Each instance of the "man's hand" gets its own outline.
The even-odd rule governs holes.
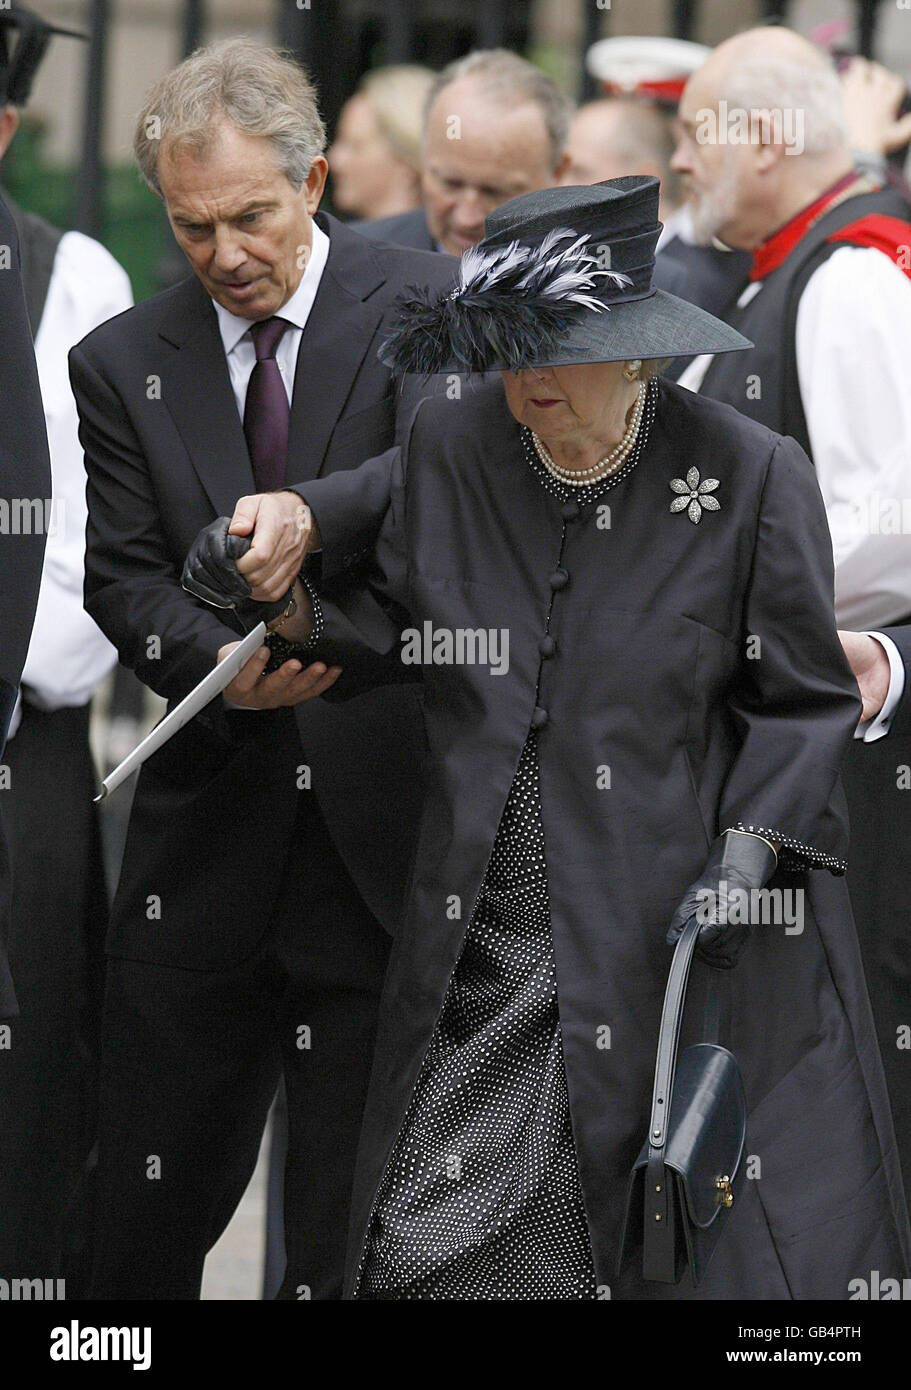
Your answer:
[[[901,148],[911,140],[911,114],[897,115],[906,90],[905,79],[877,63],[856,56],[841,76],[849,144],[853,149],[887,155]]]
[[[882,708],[889,690],[890,682],[890,663],[885,650],[878,640],[866,634],[839,630],[839,637],[858,685],[863,704],[861,721],[864,722],[876,716]]]
[[[273,602],[281,598],[292,586],[309,551],[319,548],[319,537],[310,509],[297,494],[289,491],[244,496],[237,502],[229,528],[230,535],[254,535],[249,551],[236,562],[238,572],[250,583],[253,600]]]
[[[325,663],[316,662],[304,669],[299,661],[293,659],[285,662],[279,669],[267,676],[262,675],[270,655],[269,647],[263,645],[250,659],[222,693],[229,704],[251,709],[262,710],[290,706],[320,696],[333,685],[341,673],[341,668],[337,666],[326,667]],[[238,643],[228,643],[219,650],[217,659],[219,663],[235,649]]]

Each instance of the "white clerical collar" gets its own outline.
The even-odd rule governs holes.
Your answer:
[[[296,290],[281,308],[276,311],[277,315],[287,320],[296,327],[303,329],[313,305],[322,274],[328,258],[330,239],[314,220],[311,224],[312,238],[311,253]],[[234,314],[213,300],[226,356],[230,354],[252,327],[252,320]]]

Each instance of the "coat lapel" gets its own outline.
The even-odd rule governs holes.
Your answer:
[[[162,372],[162,398],[176,424],[197,473],[217,515],[232,515],[238,497],[255,491],[252,468],[213,305],[196,277],[182,285],[173,310],[159,330],[161,336],[176,349]]]
[[[387,279],[370,242],[330,216],[319,213],[316,220],[330,238],[329,256],[301,341],[296,368],[290,427],[287,476],[301,482],[317,476],[322,468],[331,434],[342,412],[359,369],[384,313],[384,305],[366,302]]]
[[[331,239],[328,260],[301,339],[296,368],[291,413],[287,476],[297,481],[318,476],[331,436],[347,401],[355,377],[382,318],[385,306],[366,302],[387,279],[369,241],[326,214],[317,214],[319,224]],[[172,416],[217,515],[231,515],[238,497],[255,491],[252,468],[213,305],[195,276],[180,286],[172,309],[159,330],[161,337],[176,349],[162,373],[162,397]]]

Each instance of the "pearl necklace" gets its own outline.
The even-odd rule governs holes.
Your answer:
[[[648,389],[646,383],[640,382],[631,420],[621,440],[610,453],[590,468],[583,470],[567,469],[556,463],[546,446],[534,431],[529,431],[538,457],[547,471],[560,482],[573,487],[584,487],[603,480],[621,468],[635,445],[645,405]]]

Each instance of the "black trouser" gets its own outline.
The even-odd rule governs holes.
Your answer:
[[[908,791],[901,786],[901,769],[911,765],[911,736],[896,737],[890,734],[869,745],[857,740],[850,747],[841,772],[849,808],[851,832],[848,881],[892,1110],[906,1190],[911,1194],[911,1054],[903,1037],[911,1026],[911,893],[907,882],[911,857],[911,814]]]
[[[78,1266],[85,1234],[70,1222],[71,1206],[93,1143],[107,911],[96,808],[92,804],[94,777],[88,741],[89,705],[45,713],[25,702],[20,725],[3,756],[10,771],[10,785],[0,793],[0,804],[12,865],[9,957],[21,1015],[9,1021],[10,1045],[0,1049],[0,1278],[66,1278],[68,1297],[83,1296]]]
[[[252,956],[237,968],[211,974],[112,958],[109,962],[104,1024],[93,1298],[197,1299],[205,1256],[229,1222],[253,1171],[270,1104],[283,1071],[288,1095],[290,1134],[285,1177],[287,1272],[282,1297],[322,1299],[340,1297],[353,1170],[374,1043],[377,1011],[390,941],[358,895],[310,798],[303,797],[270,932]]]

